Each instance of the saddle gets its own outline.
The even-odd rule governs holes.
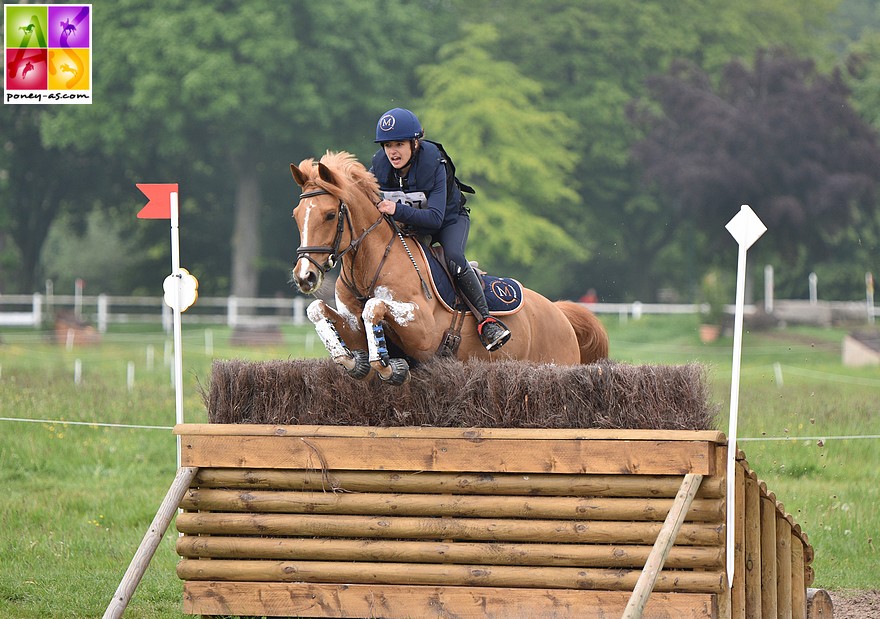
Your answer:
[[[455,287],[453,278],[446,266],[446,259],[441,245],[430,245],[420,237],[417,247],[425,258],[432,288],[442,307],[452,314],[450,327],[446,329],[437,352],[441,356],[454,356],[460,344],[461,332],[465,317],[470,309]],[[509,315],[519,311],[523,303],[522,285],[515,279],[488,275],[477,267],[476,263],[471,263],[482,285],[487,304],[491,315]]]

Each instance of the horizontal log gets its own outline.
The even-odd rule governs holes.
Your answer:
[[[317,515],[198,513],[182,513],[177,516],[177,528],[181,533],[195,535],[272,535],[314,537],[345,537],[391,539],[422,539],[479,541],[633,544],[653,544],[663,523],[657,522],[577,521],[535,520],[502,520],[475,518],[435,518]],[[685,523],[676,539],[676,544],[710,546],[723,544],[723,523]]]
[[[390,471],[326,471],[286,469],[200,468],[193,486],[205,488],[308,490],[331,491],[335,489],[357,492],[424,493],[555,496],[593,496],[674,498],[681,483],[681,476],[641,475],[535,474],[412,472]],[[696,498],[721,498],[723,490],[723,476],[705,477]]]
[[[496,438],[513,439],[561,439],[675,441],[707,441],[723,445],[727,443],[724,433],[716,431],[621,429],[558,429],[526,428],[465,428],[410,426],[384,427],[364,426],[274,425],[266,424],[177,424],[172,431],[177,435],[226,436],[352,437],[447,438],[462,438],[476,441]]]
[[[550,589],[410,586],[397,585],[389,586],[348,584],[276,583],[189,581],[184,583],[183,613],[198,615],[223,615],[325,617],[477,617],[483,619],[508,619],[526,617],[530,619],[604,619],[621,616],[629,596],[628,592]],[[708,619],[717,617],[717,594],[669,593],[653,592],[648,601],[644,616],[659,619]]]
[[[227,436],[206,436],[186,435],[181,437],[183,467],[281,468],[471,472],[546,473],[576,473],[650,475],[715,474],[715,443],[703,441],[539,439],[493,439],[489,440],[375,437],[371,438],[331,437]]]
[[[456,542],[452,543],[421,541],[238,537],[201,536],[182,536],[177,539],[177,553],[187,558],[346,561],[489,564],[494,565],[534,565],[619,568],[623,567],[642,568],[651,550],[650,545],[522,544]],[[670,569],[701,569],[716,570],[724,566],[723,547],[701,546],[674,546],[664,565]]]
[[[641,570],[553,567],[541,567],[391,563],[297,561],[209,560],[182,559],[177,566],[177,575],[184,580],[212,580],[258,582],[307,582],[377,584],[512,587],[560,589],[591,589],[625,591],[634,589]],[[663,570],[656,581],[654,590],[664,592],[719,593],[723,590],[724,572]]]
[[[179,505],[185,510],[270,513],[316,513],[370,515],[506,518],[542,519],[663,521],[670,509],[674,499],[628,498],[528,497],[514,496],[472,496],[436,494],[405,494],[245,490],[189,489]],[[719,499],[693,501],[686,517],[688,521],[719,522],[724,518],[723,501]]]

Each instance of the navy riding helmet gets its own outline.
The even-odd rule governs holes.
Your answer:
[[[380,117],[376,129],[376,143],[382,143],[392,141],[406,141],[416,139],[420,139],[423,135],[423,130],[421,124],[415,114],[409,110],[401,108],[395,108],[388,111]]]

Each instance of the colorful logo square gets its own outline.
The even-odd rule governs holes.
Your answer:
[[[47,49],[40,49],[19,48],[6,50],[6,65],[7,69],[6,82],[6,90],[46,90],[48,70],[47,65]]]
[[[90,104],[92,100],[92,4],[48,5],[5,4],[4,11],[5,52],[4,57],[4,104],[35,104],[43,103]]]
[[[90,86],[90,49],[69,49],[49,48],[48,53],[48,90],[88,90]]]
[[[6,48],[48,48],[47,28],[48,24],[48,7],[44,5],[5,5],[5,40]]]
[[[91,29],[91,13],[90,6],[76,5],[53,5],[48,7],[48,47],[75,48],[89,48]]]

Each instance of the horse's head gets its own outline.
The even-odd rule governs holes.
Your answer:
[[[363,203],[371,204],[368,194],[377,191],[375,179],[350,153],[327,153],[319,162],[309,159],[303,160],[298,166],[291,164],[291,174],[302,191],[298,204],[292,212],[299,230],[301,242],[291,277],[301,292],[308,294],[313,293],[321,287],[325,273],[334,267],[340,257],[350,249],[354,230],[351,205]]]

